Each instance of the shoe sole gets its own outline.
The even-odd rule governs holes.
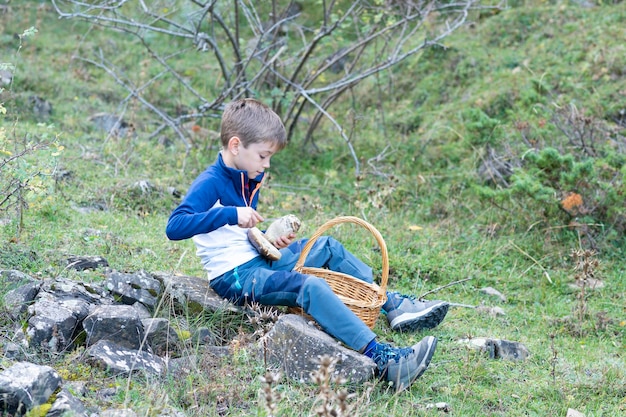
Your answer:
[[[415,313],[406,313],[397,317],[390,322],[391,329],[397,331],[412,331],[428,329],[432,329],[441,323],[444,319],[447,313],[449,305],[446,301],[441,303],[434,305],[422,311]]]
[[[418,371],[414,374],[406,385],[402,383],[397,383],[400,381],[396,381],[396,394],[407,389],[413,384],[413,382],[422,376],[428,367],[436,349],[437,345],[437,339],[432,336],[428,336],[419,343],[413,346],[413,349],[417,351],[418,345],[426,341],[427,345],[427,352],[422,358],[417,367]]]

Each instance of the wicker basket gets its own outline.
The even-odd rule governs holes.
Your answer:
[[[299,259],[294,267],[294,271],[323,278],[327,281],[330,287],[338,296],[368,327],[373,328],[380,314],[380,308],[386,301],[386,292],[389,268],[387,247],[380,233],[369,223],[359,218],[351,216],[341,216],[328,221],[315,231],[301,252]],[[367,229],[376,239],[382,253],[382,275],[379,284],[370,284],[352,276],[323,268],[305,267],[304,263],[314,243],[325,231],[334,226],[343,223],[354,223]],[[302,310],[298,308],[290,310],[302,314]]]

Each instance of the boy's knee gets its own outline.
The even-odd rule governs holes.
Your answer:
[[[323,295],[329,293],[327,292],[332,290],[326,281],[322,278],[312,275],[307,275],[303,283],[303,289],[307,292],[312,295]]]

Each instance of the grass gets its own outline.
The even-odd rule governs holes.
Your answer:
[[[304,220],[303,237],[332,217],[345,214],[365,218],[382,233],[390,251],[390,287],[418,295],[437,289],[431,296],[457,303],[439,328],[418,334],[390,333],[382,318],[375,329],[383,339],[407,345],[430,333],[439,338],[439,347],[431,367],[411,390],[396,396],[383,383],[349,387],[351,415],[441,415],[433,404],[445,402],[455,416],[527,416],[564,415],[569,407],[591,416],[620,416],[626,409],[624,240],[622,230],[611,231],[611,223],[595,235],[593,225],[586,235],[570,225],[566,216],[548,217],[541,204],[518,194],[502,201],[479,198],[476,188],[481,149],[486,143],[521,148],[519,123],[527,123],[529,139],[557,144],[564,139],[550,122],[551,109],[574,104],[607,121],[626,107],[625,57],[621,34],[626,12],[623,2],[588,8],[560,2],[524,2],[500,13],[476,17],[475,23],[448,39],[444,48],[425,51],[419,60],[404,63],[381,84],[364,84],[339,106],[358,115],[356,148],[366,170],[360,179],[352,175],[352,158],[331,127],[323,124],[316,140],[318,153],[303,152],[296,141],[272,160],[271,177],[262,196],[262,213],[271,218],[290,211]],[[117,54],[117,62],[140,81],[136,63],[146,59],[136,40],[76,22],[59,21],[48,5],[25,1],[11,4],[10,11],[0,16],[4,30],[0,38],[1,61],[17,65],[14,85],[1,96],[8,113],[0,122],[13,138],[57,136],[64,148],[57,160],[59,170],[68,173],[30,196],[20,232],[13,210],[2,214],[0,268],[15,269],[40,277],[70,276],[80,280],[99,280],[102,272],[68,273],[64,261],[68,255],[100,255],[115,269],[125,271],[148,270],[204,276],[191,241],[169,242],[163,234],[167,217],[179,200],[166,190],[171,186],[184,193],[191,180],[215,158],[216,147],[203,143],[186,155],[182,143],[148,138],[152,120],[140,107],[130,102],[126,115],[139,126],[137,138],[107,138],[87,120],[93,112],[116,112],[124,92],[99,70],[72,57],[77,51],[102,47]],[[161,311],[183,330],[204,325],[222,334],[234,355],[223,360],[202,354],[194,372],[161,379],[146,376],[114,377],[102,371],[74,366],[84,352],[49,359],[67,380],[88,381],[87,406],[126,406],[146,416],[171,407],[191,416],[265,415],[262,377],[267,367],[250,353],[252,326],[244,319],[224,315],[189,317],[168,307]],[[283,379],[272,384],[272,391],[279,395],[274,416],[313,415],[321,400],[316,387]],[[570,253],[590,243],[588,236],[597,238],[597,275],[606,286],[586,293],[584,301],[570,285],[576,274]],[[495,361],[458,343],[466,337],[491,337],[523,342],[532,356],[524,362]],[[367,234],[343,227],[331,233],[377,268],[381,260]],[[52,118],[39,125],[25,103],[32,93],[53,101]],[[494,317],[466,306],[500,306],[507,314]],[[12,35],[36,26],[38,33],[20,44]],[[148,194],[139,194],[133,184],[144,179],[156,187]],[[491,286],[507,297],[505,304],[479,290]],[[114,387],[116,395],[104,402],[94,392]],[[52,161],[50,154],[35,153],[33,163]],[[2,335],[10,338],[11,323],[4,319]],[[203,352],[191,348],[182,355],[192,357]],[[216,120],[206,120],[206,127],[216,129]],[[184,103],[186,98],[167,97]]]

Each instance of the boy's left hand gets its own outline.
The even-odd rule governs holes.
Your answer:
[[[289,233],[288,235],[282,236],[277,237],[274,242],[274,246],[280,249],[284,248],[290,245],[295,237],[296,237],[295,233]]]

